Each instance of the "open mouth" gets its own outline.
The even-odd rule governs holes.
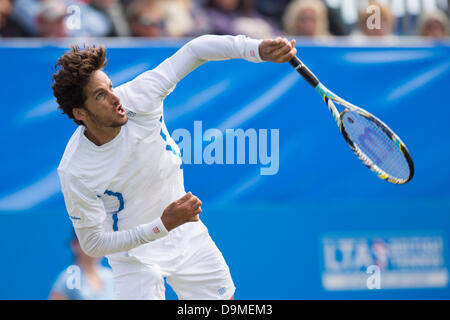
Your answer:
[[[119,105],[118,105],[116,110],[119,115],[124,116],[126,114],[125,110],[121,104]]]

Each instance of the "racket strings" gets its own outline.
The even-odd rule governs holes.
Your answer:
[[[342,124],[348,139],[352,141],[357,153],[363,153],[358,155],[364,163],[379,174],[386,174],[391,178],[403,181],[409,180],[410,172],[410,168],[408,163],[398,144],[378,125],[373,121],[355,111],[345,111],[342,117]]]

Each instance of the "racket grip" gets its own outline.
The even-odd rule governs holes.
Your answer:
[[[292,58],[289,62],[294,69],[296,69],[299,74],[313,87],[316,88],[319,83],[320,83],[317,77],[303,64],[299,58],[295,56],[296,57]]]

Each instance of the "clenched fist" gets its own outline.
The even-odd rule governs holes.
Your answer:
[[[290,42],[285,38],[279,37],[275,39],[270,39],[264,40],[260,43],[259,48],[259,53],[262,60],[267,61],[278,63],[282,63],[287,62],[293,58],[297,53],[295,46],[295,40],[291,40]]]
[[[184,196],[168,205],[165,209],[161,217],[162,222],[168,231],[169,231],[187,222],[194,222],[199,220],[198,215],[202,212],[201,208],[202,202],[195,196],[190,192],[184,195]]]

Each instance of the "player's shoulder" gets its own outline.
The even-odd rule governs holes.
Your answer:
[[[97,190],[100,185],[102,186],[108,182],[113,174],[117,171],[128,149],[129,139],[127,139],[128,133],[128,126],[124,125],[116,137],[106,145],[99,147],[96,146],[85,137],[84,133],[85,129],[81,126],[74,132],[67,145],[57,170],[62,184],[67,184],[80,183],[93,190]]]
[[[140,74],[130,81],[129,81],[114,88],[115,92],[120,99],[124,107],[135,114],[150,115],[158,114],[162,113],[162,103],[166,95],[173,90],[174,86],[167,79],[162,72],[158,71],[159,67],[154,69],[148,70]]]
[[[83,130],[82,126],[79,126],[75,131],[69,140],[67,144],[59,165],[58,168],[58,172],[64,172],[69,171],[71,167],[70,164],[72,161],[75,153],[79,150],[81,146],[80,142],[81,134],[83,134]]]
[[[147,84],[153,80],[156,80],[158,76],[154,69],[150,69],[143,72],[138,75],[132,79],[114,88],[115,92],[121,100],[132,98],[134,94],[142,90],[151,91],[153,88]]]
[[[102,165],[108,157],[114,157],[113,150],[96,150],[92,143],[89,143],[88,139],[84,136],[85,127],[80,125],[75,131],[68,142],[62,157],[57,170],[61,178],[65,177],[72,179],[72,178],[89,177],[90,175],[96,175],[97,171],[102,171],[104,166],[99,164],[101,161]],[[121,136],[123,136],[123,130],[121,130]],[[99,153],[105,153],[103,155]]]

